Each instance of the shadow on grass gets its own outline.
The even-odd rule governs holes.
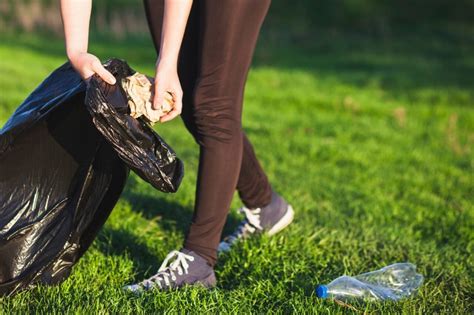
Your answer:
[[[191,222],[193,211],[190,207],[186,207],[176,202],[160,197],[160,192],[153,196],[134,191],[130,188],[139,184],[136,176],[129,176],[127,184],[124,191],[120,197],[132,205],[132,210],[141,214],[142,217],[151,220],[161,217],[162,219],[156,221],[160,228],[165,232],[179,232],[185,236]],[[147,269],[151,267],[153,270],[158,269],[159,265],[164,257],[156,257],[142,241],[136,235],[132,234],[125,229],[115,229],[105,226],[100,235],[100,240],[97,244],[98,249],[105,254],[121,256],[128,251],[131,259],[139,272],[139,276],[143,276]],[[222,235],[226,235],[235,229],[240,221],[240,217],[230,212]]]
[[[184,206],[180,204],[161,197],[159,191],[154,195],[150,195],[133,191],[129,188],[138,185],[137,178],[134,176],[130,176],[126,187],[121,197],[133,206],[134,211],[138,212],[145,218],[150,220],[159,216],[164,219],[157,222],[164,231],[178,231],[185,234],[191,222],[193,212],[192,208]],[[240,217],[231,212],[224,228],[224,234],[232,231],[240,221]]]
[[[178,203],[162,197],[159,191],[152,195],[135,191],[130,188],[139,185],[136,176],[129,176],[127,184],[121,198],[131,204],[133,211],[140,213],[145,218],[150,220],[159,216],[164,219],[157,222],[164,231],[173,231],[178,230],[184,234],[191,220],[193,210]]]
[[[151,270],[158,270],[160,263],[160,258],[150,252],[148,247],[135,235],[124,229],[114,229],[104,225],[98,237],[98,241],[96,243],[97,249],[105,255],[123,256],[125,252],[129,252],[129,257],[132,261],[135,268],[134,272],[136,272],[136,279],[142,278]]]

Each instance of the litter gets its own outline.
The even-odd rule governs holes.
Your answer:
[[[361,274],[357,276],[352,277],[344,275],[334,280],[327,285],[319,285],[316,289],[317,296],[321,298],[332,298],[344,301],[357,299],[362,300],[398,300],[406,297],[412,294],[419,288],[423,281],[423,276],[416,272],[416,266],[410,263],[396,263],[378,270]]]

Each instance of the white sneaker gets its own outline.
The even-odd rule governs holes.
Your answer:
[[[294,211],[291,205],[289,204],[280,196],[277,193],[273,192],[270,204],[262,208],[250,209],[244,206],[238,211],[245,214],[245,219],[243,219],[234,232],[223,239],[219,245],[218,252],[225,252],[230,250],[231,246],[241,239],[245,239],[254,234],[264,232],[271,236],[282,230],[292,222],[294,217]]]
[[[163,262],[156,274],[138,283],[124,286],[122,290],[138,294],[152,289],[161,290],[175,289],[187,285],[200,285],[209,288],[216,286],[216,279],[213,267],[209,265],[205,259],[193,251],[183,248],[180,251],[174,250],[169,253]],[[169,260],[176,257],[174,261],[168,265]]]

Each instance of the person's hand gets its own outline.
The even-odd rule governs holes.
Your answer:
[[[109,84],[114,85],[116,81],[115,77],[108,71],[104,68],[99,59],[95,56],[91,54],[84,52],[80,52],[78,53],[74,53],[69,56],[68,57],[73,67],[86,82],[87,82],[94,73],[97,73],[103,80]]]
[[[174,105],[172,110],[168,113],[160,118],[160,122],[164,122],[169,121],[181,114],[182,108],[182,96],[183,94],[177,71],[177,67],[175,64],[169,63],[160,60],[157,64],[155,80],[154,81],[154,94],[152,108],[155,109],[159,109],[164,101],[164,96],[166,92],[172,93]]]

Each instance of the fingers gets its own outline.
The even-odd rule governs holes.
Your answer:
[[[161,87],[157,84],[155,84],[154,87],[154,93],[152,107],[155,111],[156,110],[161,108],[161,104],[163,104],[164,98],[164,90],[160,88]]]
[[[182,92],[173,94],[174,106],[172,110],[168,113],[160,118],[160,122],[166,122],[171,120],[180,115],[182,111]]]
[[[106,70],[100,62],[98,60],[92,63],[92,67],[93,71],[99,75],[104,81],[111,85],[113,85],[116,83],[116,79],[115,78],[110,72]]]
[[[92,76],[95,72],[90,68],[83,68],[85,69],[80,69],[79,72],[80,75],[87,84],[90,80]]]

